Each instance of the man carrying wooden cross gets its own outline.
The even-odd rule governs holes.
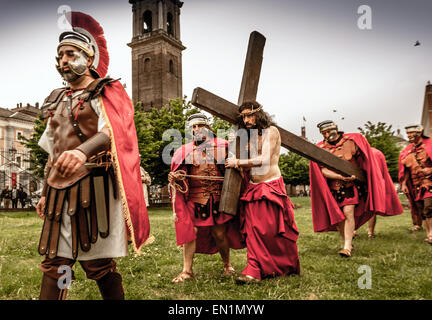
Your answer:
[[[366,171],[367,183],[363,184],[358,183],[355,176],[347,177],[333,171],[314,162],[310,162],[310,179],[313,223],[315,232],[332,231],[338,230],[344,242],[344,248],[338,252],[343,257],[351,257],[353,248],[352,243],[354,231],[369,220],[375,214],[386,215],[386,201],[385,184],[376,159],[368,142],[361,134],[355,133],[345,134],[339,131],[337,126],[333,121],[327,120],[316,125],[325,139],[316,145],[339,157],[351,162]]]
[[[432,139],[423,136],[423,127],[419,124],[405,127],[410,144],[401,152],[399,159],[399,179],[401,183],[402,190],[408,198],[412,208],[413,222],[415,221],[414,217],[418,215],[421,219],[416,225],[421,227],[422,219],[425,223],[426,235],[425,241],[432,245]]]
[[[293,206],[288,197],[278,164],[280,153],[281,139],[278,129],[273,125],[269,115],[262,110],[262,106],[255,101],[245,102],[239,108],[240,115],[238,123],[240,130],[246,130],[248,141],[246,148],[249,156],[245,159],[231,157],[226,160],[226,168],[239,168],[244,174],[245,186],[241,196],[241,219],[242,231],[246,239],[247,253],[247,267],[242,271],[243,276],[237,277],[237,283],[241,284],[261,281],[264,277],[296,274],[300,274],[300,265],[296,242],[299,234],[294,220]]]
[[[168,177],[171,188],[177,244],[183,246],[183,252],[184,264],[182,272],[172,282],[179,283],[194,277],[192,269],[194,254],[199,253],[211,254],[219,252],[222,258],[224,266],[223,275],[233,275],[235,271],[230,262],[229,252],[230,248],[237,249],[243,248],[238,220],[231,215],[226,214],[218,210],[222,187],[225,159],[227,154],[228,142],[223,139],[215,138],[210,128],[207,117],[203,114],[199,113],[188,117],[188,125],[192,129],[194,140],[178,149],[173,156],[171,164],[171,171]]]

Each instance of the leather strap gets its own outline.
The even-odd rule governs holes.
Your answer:
[[[78,238],[77,221],[77,217],[75,214],[70,217],[71,221],[72,242],[72,255],[73,259],[76,259],[78,255]]]
[[[90,244],[89,233],[87,217],[86,209],[82,207],[80,207],[80,208],[77,215],[76,216],[78,220],[77,222],[77,226],[79,231],[79,238],[82,251],[87,252],[90,250]]]

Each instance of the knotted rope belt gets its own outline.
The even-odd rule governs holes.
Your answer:
[[[178,191],[184,194],[188,192],[188,186],[185,181],[186,178],[192,178],[202,180],[223,181],[225,177],[219,176],[210,176],[192,175],[188,175],[186,171],[184,170],[180,170],[176,172],[179,178],[180,182],[183,182],[183,187],[176,181],[170,182],[169,185],[172,201],[172,207],[174,216],[176,216],[175,209],[175,205],[176,191]]]

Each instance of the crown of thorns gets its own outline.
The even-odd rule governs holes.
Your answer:
[[[239,112],[240,116],[246,116],[244,115],[248,116],[258,112],[262,110],[263,106],[261,105],[259,105],[259,107],[255,109],[254,110],[254,106],[251,107],[251,111],[243,112],[243,110],[240,114]],[[248,107],[247,109],[249,109]]]

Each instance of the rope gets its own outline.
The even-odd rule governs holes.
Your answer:
[[[174,219],[176,219],[175,207],[175,203],[176,193],[178,191],[184,194],[188,192],[188,186],[186,182],[185,181],[186,178],[191,178],[203,180],[222,181],[224,180],[224,177],[218,176],[208,176],[192,175],[188,175],[185,170],[179,170],[176,172],[178,177],[179,182],[183,182],[184,187],[183,187],[176,181],[170,182],[168,186],[171,192],[172,202],[172,207],[173,211]]]

